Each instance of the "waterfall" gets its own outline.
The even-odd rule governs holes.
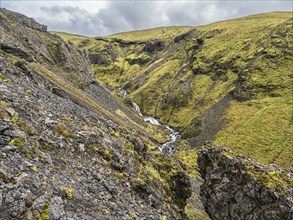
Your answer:
[[[158,147],[159,150],[164,152],[168,154],[168,155],[172,155],[172,154],[175,150],[174,146],[173,145],[174,142],[181,137],[179,133],[175,131],[170,127],[168,125],[164,125],[154,118],[149,116],[144,116],[141,112],[140,107],[134,102],[132,102],[133,107],[140,116],[143,117],[144,121],[152,124],[164,128],[162,129],[167,129],[170,133],[170,140],[166,142]],[[122,96],[126,96],[127,94],[126,90],[121,89],[123,88],[118,88],[119,91]]]

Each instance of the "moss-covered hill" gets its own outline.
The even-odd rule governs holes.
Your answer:
[[[90,38],[60,33],[61,37],[88,51],[97,79],[105,84],[112,86],[123,86],[139,105],[145,114],[152,115],[180,131],[183,136],[182,142],[192,143],[192,146],[200,146],[208,140],[226,146],[236,152],[253,157],[265,163],[274,163],[284,166],[289,166],[293,163],[292,118],[292,82],[293,56],[292,48],[293,44],[292,13],[276,12],[250,16],[197,27],[167,27],[116,34],[102,38]]]

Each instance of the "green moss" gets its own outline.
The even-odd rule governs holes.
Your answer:
[[[184,143],[180,143],[180,147],[181,146],[175,153],[176,158],[181,162],[189,176],[194,177],[198,177],[199,175],[197,171],[197,163],[196,165],[197,157],[197,153],[198,149],[196,148],[192,148],[186,147]]]
[[[120,133],[119,132],[112,129],[111,130],[111,134],[117,138],[121,137],[120,136]]]
[[[66,187],[64,188],[63,189],[64,194],[65,192],[66,198],[71,199],[73,198],[73,189],[71,188]]]
[[[37,166],[32,166],[31,169],[36,172],[37,172]]]
[[[182,34],[194,28],[194,27],[183,26],[179,27],[177,26],[175,27],[163,27],[145,30],[119,33],[108,36],[107,38],[120,38],[120,39],[132,41],[132,40],[139,41],[147,40],[151,39],[166,38],[171,38],[177,35]]]
[[[13,179],[8,177],[2,172],[0,172],[0,180],[6,184],[8,184],[14,182],[14,180]]]
[[[285,172],[281,172],[273,170],[268,172],[264,172],[259,170],[257,167],[253,166],[250,166],[249,165],[247,174],[251,177],[254,177],[259,184],[263,187],[269,188],[277,188],[281,189],[291,187],[293,186],[292,183],[292,177],[288,177],[287,173]]]
[[[253,100],[241,103],[235,102],[231,103],[225,114],[226,118],[230,123],[218,133],[215,142],[219,144],[224,145],[232,150],[236,153],[239,153],[256,159],[263,163],[267,164],[276,161],[283,166],[291,166],[293,159],[293,150],[288,146],[292,146],[293,142],[292,138],[293,132],[291,123],[292,109],[291,105],[286,100],[288,99],[278,98],[267,98],[260,100]],[[282,154],[287,151],[286,155]]]
[[[43,209],[39,212],[35,210],[33,210],[33,218],[37,220],[50,220],[48,214],[48,210],[50,203],[51,202],[47,202],[43,204]],[[26,212],[25,217],[27,220],[28,216],[28,212]]]
[[[79,46],[81,43],[88,40],[89,42],[85,44],[84,43],[82,44],[86,46],[87,45],[93,40],[95,39],[91,39],[88,37],[80,35],[66,33],[64,32],[51,32],[55,34],[56,34],[65,40],[65,41],[69,42],[69,41],[73,43],[77,46]]]
[[[28,89],[27,88],[26,93],[31,94],[32,94],[32,90]]]
[[[9,143],[10,145],[14,145],[19,147],[23,147],[25,144],[25,139],[22,137],[15,137],[17,138],[13,138]]]
[[[59,134],[65,136],[63,137],[71,138],[75,138],[75,135],[74,134],[69,128],[62,124],[57,124],[54,129],[55,129],[55,131],[59,133]]]
[[[116,172],[115,175],[119,178],[123,179],[129,177],[129,174],[127,172],[121,171],[123,172]]]
[[[38,132],[38,130],[28,121],[22,118],[20,118],[15,124],[24,132],[28,135],[32,136],[37,134]]]
[[[89,148],[93,150],[98,152],[105,160],[110,161],[112,160],[112,155],[105,147],[100,144],[92,144],[88,146],[90,147]]]
[[[50,220],[48,214],[48,208],[50,204],[49,202],[47,203],[45,203],[44,207],[40,214],[41,220]]]
[[[145,181],[140,178],[134,178],[130,181],[133,183],[138,186],[145,186],[146,185]]]
[[[188,217],[188,219],[193,220],[206,220],[210,219],[208,215],[204,212],[200,210],[189,204],[187,205],[186,205],[184,210],[186,214]]]
[[[19,117],[19,115],[17,111],[11,118],[11,120],[14,124],[15,123],[18,121]]]
[[[29,216],[28,211],[27,211],[24,216],[25,220],[29,220]]]

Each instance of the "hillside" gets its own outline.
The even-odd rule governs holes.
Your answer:
[[[58,36],[47,32],[46,27],[23,15],[3,9],[0,10],[0,151],[0,219],[40,219],[44,220],[53,219],[157,219],[188,218],[189,213],[184,209],[187,203],[196,202],[196,206],[191,205],[188,209],[194,211],[203,219],[209,219],[197,197],[188,201],[192,190],[189,178],[182,166],[177,160],[168,157],[157,149],[160,141],[169,138],[165,130],[147,124],[133,109],[126,106],[123,99],[96,81],[86,53],[78,49],[71,43],[66,43]]]
[[[65,33],[49,33],[46,27],[23,15],[0,8],[0,220],[24,219],[34,220],[93,219],[118,220],[140,219],[150,220],[266,219],[279,220],[292,219],[292,169],[281,168],[273,164],[265,165],[242,155],[236,156],[239,152],[267,163],[272,161],[286,168],[292,166],[292,33],[290,15],[286,13],[275,13],[258,15],[197,27],[167,27],[121,33],[102,38],[93,38]],[[211,142],[225,144],[232,152]]]
[[[65,39],[73,42],[80,48],[87,50],[98,81],[113,88],[120,86],[127,90],[129,97],[133,97],[144,114],[152,116],[178,130],[182,135],[180,146],[185,145],[184,152],[189,146],[199,147],[208,141],[223,145],[236,152],[256,159],[266,164],[273,163],[287,167],[293,164],[292,116],[292,71],[293,67],[292,36],[292,13],[276,12],[250,16],[197,27],[167,27],[115,34],[104,38],[89,38],[71,35],[67,35]]]

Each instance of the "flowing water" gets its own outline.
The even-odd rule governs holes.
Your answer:
[[[144,116],[141,112],[140,107],[134,102],[132,102],[132,104],[135,109],[142,118],[143,116],[144,121],[163,128],[168,130],[170,134],[170,140],[166,142],[158,147],[159,150],[164,152],[168,154],[169,155],[173,155],[171,154],[175,151],[174,142],[181,137],[179,133],[175,131],[170,127],[166,125],[164,125],[156,119],[152,117],[148,116]],[[122,96],[126,96],[127,94],[127,92],[121,88],[118,88],[118,89]]]

